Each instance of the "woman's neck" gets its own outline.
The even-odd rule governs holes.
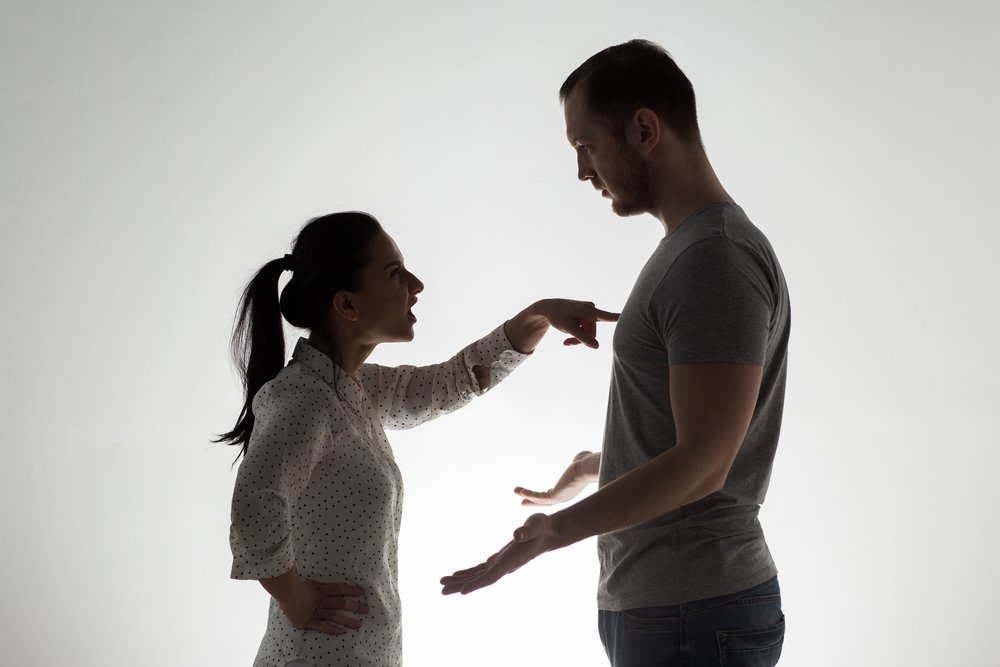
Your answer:
[[[374,349],[375,345],[365,345],[356,340],[352,340],[350,336],[336,335],[325,335],[316,331],[312,331],[308,338],[311,345],[328,356],[344,373],[357,382],[356,373]]]

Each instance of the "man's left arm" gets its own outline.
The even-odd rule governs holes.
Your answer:
[[[442,579],[443,593],[467,593],[492,584],[544,552],[560,548],[594,535],[605,534],[637,525],[708,496],[722,488],[746,434],[757,402],[763,369],[761,365],[729,363],[692,363],[671,365],[670,370],[670,400],[677,433],[676,446],[610,483],[579,503],[551,515],[535,514],[513,533],[515,538],[485,562]]]

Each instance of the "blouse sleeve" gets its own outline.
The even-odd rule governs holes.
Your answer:
[[[373,387],[372,399],[377,400],[378,414],[383,428],[399,430],[411,428],[462,407],[503,380],[529,356],[514,350],[501,325],[487,336],[467,346],[445,363],[421,367],[409,366],[389,367],[367,364],[362,369],[362,380],[366,387]]]
[[[288,379],[279,378],[264,386],[255,398],[253,405],[255,421],[247,453],[239,468],[232,500],[230,542],[233,558],[231,577],[235,579],[259,579],[277,576],[289,571],[295,562],[295,546],[292,539],[291,511],[309,480],[323,442],[329,429],[329,421],[322,417],[330,411],[322,395],[305,387],[295,387]]]

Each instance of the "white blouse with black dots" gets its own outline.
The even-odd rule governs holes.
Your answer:
[[[300,338],[288,365],[253,398],[254,425],[248,449],[238,471],[232,503],[230,539],[233,556],[232,579],[260,579],[282,575],[296,565],[302,577],[324,583],[349,582],[364,587],[369,610],[360,629],[338,636],[294,629],[272,598],[267,627],[253,667],[280,667],[295,659],[305,659],[316,666],[401,666],[401,611],[397,580],[397,546],[403,497],[402,480],[384,429],[407,429],[457,409],[500,382],[528,356],[514,351],[501,326],[484,338],[468,346],[447,362],[425,367],[404,366],[392,368],[366,363],[358,372],[360,387],[325,355]],[[489,369],[488,387],[481,388],[473,367]]]

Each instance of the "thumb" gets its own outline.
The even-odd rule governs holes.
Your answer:
[[[524,525],[515,530],[513,536],[515,542],[520,543],[528,542],[536,538],[539,532],[538,525],[539,521],[538,517],[544,517],[547,515],[541,514],[534,514],[527,519]]]

